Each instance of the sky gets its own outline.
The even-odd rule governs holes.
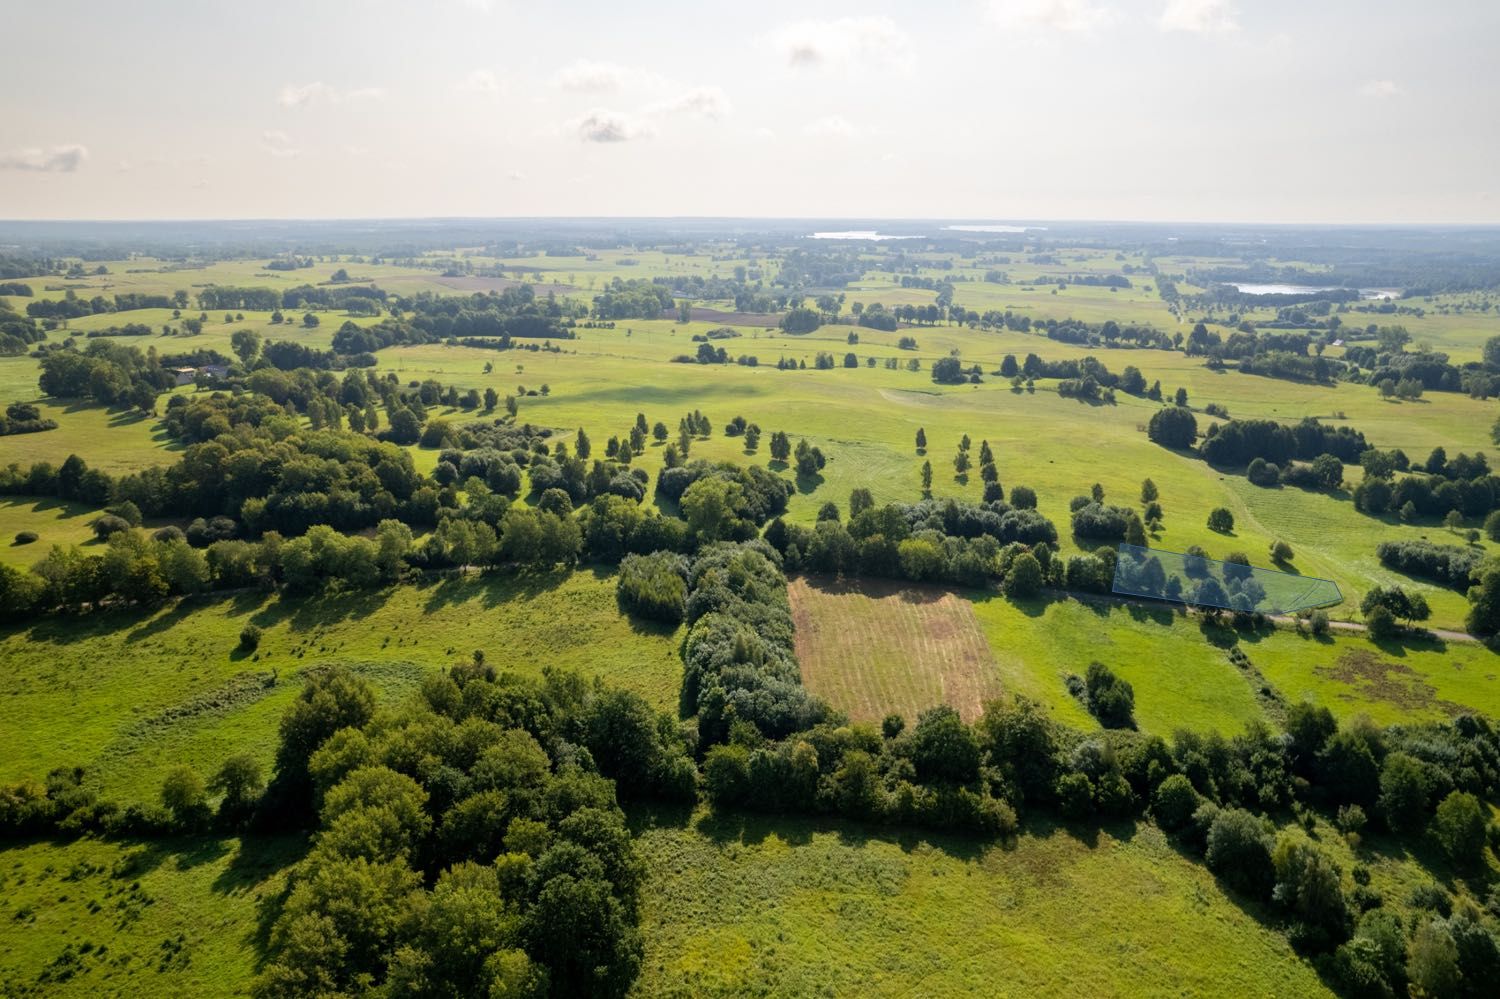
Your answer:
[[[135,1],[9,0],[0,86],[0,219],[367,218],[462,216],[711,216],[1314,222],[1500,223],[1500,1],[1474,0],[931,0],[918,3],[506,0]]]

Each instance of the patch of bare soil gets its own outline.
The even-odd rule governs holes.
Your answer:
[[[1318,674],[1340,681],[1356,689],[1362,697],[1386,702],[1413,711],[1435,709],[1454,717],[1467,711],[1461,705],[1434,697],[1436,689],[1407,665],[1365,649],[1352,649],[1343,653],[1334,664],[1314,667]]]

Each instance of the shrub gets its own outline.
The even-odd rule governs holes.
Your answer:
[[[1014,559],[1004,584],[1006,594],[1012,598],[1023,599],[1033,597],[1040,591],[1043,581],[1043,571],[1039,562],[1030,552],[1023,552]]]
[[[104,540],[115,534],[130,529],[130,524],[122,518],[111,514],[104,514],[94,520],[91,526],[97,538]]]
[[[1092,785],[1087,776],[1077,772],[1069,772],[1060,777],[1057,783],[1056,791],[1060,812],[1066,818],[1077,821],[1087,818],[1092,809]]]
[[[1447,795],[1439,805],[1431,826],[1432,835],[1456,866],[1466,868],[1476,866],[1481,860],[1486,843],[1486,828],[1485,811],[1475,796],[1466,792],[1454,791]]]
[[[1192,447],[1197,437],[1197,427],[1196,420],[1191,411],[1181,406],[1162,408],[1153,414],[1148,425],[1148,438],[1163,447],[1183,449]]]
[[[35,543],[39,537],[37,533],[32,531],[20,531],[15,536],[15,544],[20,545]]]
[[[617,585],[617,598],[623,610],[638,616],[674,624],[681,622],[686,612],[688,569],[686,560],[671,552],[660,551],[649,555],[627,555],[621,562]]]
[[[1234,529],[1234,516],[1227,508],[1220,507],[1212,510],[1208,516],[1207,523],[1208,528],[1218,533],[1227,534],[1232,533]]]
[[[1376,638],[1383,638],[1395,635],[1400,629],[1394,616],[1386,606],[1377,604],[1366,616],[1366,625],[1370,635]]]
[[[254,652],[258,647],[264,631],[255,624],[247,624],[241,631],[239,637],[239,647],[248,652]]]
[[[1170,832],[1182,829],[1190,823],[1199,805],[1199,798],[1188,778],[1181,774],[1173,774],[1165,779],[1158,787],[1152,799],[1152,812],[1159,824]]]
[[[1134,728],[1133,711],[1134,702],[1132,685],[1116,677],[1109,668],[1096,661],[1090,664],[1086,673],[1086,683],[1091,711],[1105,728]]]
[[[1228,885],[1245,894],[1259,898],[1267,897],[1274,880],[1274,874],[1268,836],[1261,820],[1244,809],[1228,809],[1219,813],[1213,820],[1208,833],[1206,859],[1208,867]]]

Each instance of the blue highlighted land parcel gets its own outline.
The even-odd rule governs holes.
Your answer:
[[[1304,609],[1337,604],[1343,599],[1338,586],[1330,580],[1211,559],[1201,555],[1165,551],[1120,544],[1112,591],[1117,594],[1158,599],[1205,607],[1270,614],[1287,614]]]

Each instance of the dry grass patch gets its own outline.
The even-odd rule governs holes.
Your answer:
[[[880,581],[837,582],[803,577],[790,582],[789,593],[796,629],[796,647],[807,688],[856,720],[877,721],[894,711],[913,721],[919,712],[941,703],[951,704],[968,721],[979,717],[983,702],[1000,694],[998,668],[969,601],[938,587]]]

